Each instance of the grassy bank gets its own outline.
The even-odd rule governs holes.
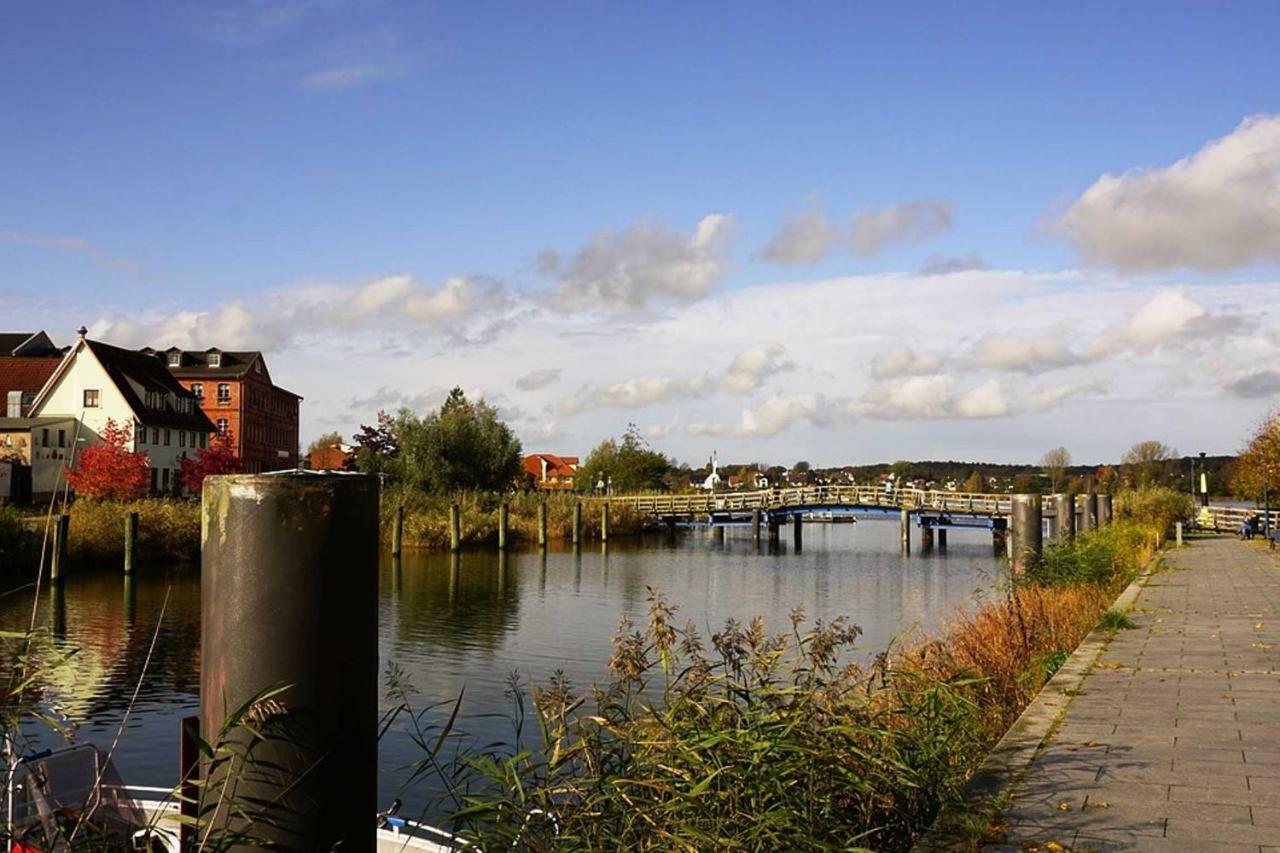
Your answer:
[[[122,561],[124,550],[124,519],[129,512],[137,512],[139,516],[137,551],[139,561],[198,561],[200,551],[200,505],[198,501],[154,498],[128,502],[77,500],[70,505],[70,523],[67,554],[71,561],[84,564]]]
[[[571,536],[573,507],[581,498],[577,495],[561,493],[519,493],[508,495],[469,493],[456,496],[430,495],[416,490],[393,488],[383,494],[381,509],[382,541],[390,543],[397,508],[403,503],[405,510],[404,544],[409,547],[444,549],[449,547],[449,506],[456,502],[460,507],[462,541],[464,545],[494,545],[497,541],[499,506],[505,501],[509,506],[509,535],[513,544],[529,544],[537,542],[537,515],[539,502],[546,501],[548,517],[548,536],[551,541],[568,540]],[[642,529],[644,517],[623,507],[614,506],[610,515],[610,536],[634,535]],[[601,519],[598,506],[587,503],[583,510],[583,536],[588,539],[599,538]]]
[[[414,712],[410,692],[394,685],[426,751],[416,771],[449,789],[442,803],[454,815],[448,828],[486,848],[511,845],[537,849],[828,849],[855,846],[886,850],[906,850],[959,791],[996,741],[1105,612],[1119,590],[1153,556],[1157,536],[1173,519],[1123,508],[1150,505],[1151,497],[1118,502],[1116,524],[1049,551],[1039,568],[1003,590],[1000,600],[960,613],[938,635],[884,651],[869,661],[853,648],[860,631],[844,620],[809,624],[797,611],[791,632],[770,636],[759,619],[743,624],[732,621],[706,639],[692,622],[681,625],[676,609],[654,592],[647,626],[622,625],[616,637],[608,682],[582,691],[558,679],[527,691],[538,725],[522,727],[524,692],[515,690],[514,743],[459,755],[456,731],[466,726],[460,704]]]
[[[16,571],[26,567],[34,567],[39,557],[39,538],[28,524],[26,515],[12,505],[0,504],[0,571]]]

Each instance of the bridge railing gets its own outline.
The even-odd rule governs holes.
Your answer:
[[[1237,532],[1247,520],[1255,516],[1261,520],[1264,514],[1262,508],[1244,507],[1233,507],[1217,505],[1207,507],[1211,525],[1216,529],[1225,532]],[[1270,511],[1271,530],[1275,531],[1280,523],[1280,509]]]
[[[597,497],[588,500],[630,507],[641,513],[657,515],[682,515],[809,506],[835,506],[901,508],[990,515],[1008,515],[1012,501],[1009,495],[904,489],[888,492],[877,487],[832,485],[761,490],[748,492],[701,493],[678,495],[640,495]]]

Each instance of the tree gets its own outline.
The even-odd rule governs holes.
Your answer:
[[[399,444],[395,432],[395,420],[386,411],[378,411],[375,425],[371,426],[362,424],[353,440],[355,448],[355,467],[359,472],[378,474],[390,473],[399,454]]]
[[[178,478],[180,484],[193,494],[201,494],[205,477],[219,475],[240,473],[243,469],[242,461],[235,453],[230,431],[216,433],[207,446],[196,450],[194,457],[183,456],[180,460]]]
[[[575,483],[581,491],[596,489],[602,483],[614,492],[634,492],[663,490],[667,488],[667,476],[673,467],[671,460],[661,453],[650,448],[634,423],[629,425],[621,440],[606,439],[593,449],[577,472]]]
[[[89,446],[77,453],[74,466],[66,471],[67,481],[80,497],[128,501],[145,497],[150,488],[150,465],[147,455],[127,449],[133,434],[129,425],[118,425],[114,419],[108,419],[100,435],[101,443]]]
[[[1169,464],[1177,455],[1176,451],[1161,441],[1147,440],[1133,445],[1124,455],[1122,459],[1126,475],[1132,485],[1139,487],[1145,487],[1156,483],[1169,468]]]
[[[420,418],[407,410],[402,410],[388,429],[398,452],[389,471],[401,481],[431,493],[443,494],[462,490],[495,491],[508,489],[521,476],[521,444],[508,425],[499,418],[496,409],[482,400],[471,403],[460,388],[453,388],[439,412]]]
[[[897,460],[891,466],[891,471],[895,476],[895,481],[900,483],[911,475],[912,469],[912,463],[905,460]]]
[[[1072,465],[1072,457],[1067,448],[1061,446],[1045,452],[1040,464],[1044,470],[1045,475],[1049,477],[1052,491],[1058,493],[1065,481],[1066,470]]]
[[[1233,484],[1237,494],[1254,498],[1260,497],[1264,490],[1272,491],[1280,484],[1280,414],[1271,413],[1256,427],[1245,448],[1240,454],[1233,468]]]
[[[795,463],[792,470],[798,473],[808,473],[811,469],[811,464],[807,461],[802,460]]]
[[[333,431],[319,436],[308,445],[305,455],[309,455],[318,450],[342,444],[344,443],[342,435],[338,431]]]
[[[961,492],[972,493],[984,493],[987,488],[987,484],[984,478],[978,469],[974,469],[964,482],[961,488]]]

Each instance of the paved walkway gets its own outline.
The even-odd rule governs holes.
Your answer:
[[[1165,557],[1169,570],[1153,575],[1139,596],[1131,617],[1139,628],[1118,632],[1067,708],[1062,724],[1013,792],[1004,844],[990,850],[1023,850],[1280,851],[1280,559],[1264,550],[1225,537],[1198,541]]]

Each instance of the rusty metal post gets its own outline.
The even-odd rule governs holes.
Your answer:
[[[201,728],[203,739],[216,747],[223,726],[238,709],[252,702],[245,720],[261,738],[238,726],[228,735],[241,759],[207,764],[201,811],[215,832],[244,830],[256,841],[283,849],[373,851],[375,846],[378,698],[379,693],[378,600],[379,499],[377,478],[366,475],[291,471],[265,475],[214,476],[206,479],[203,491],[201,622]],[[263,691],[283,690],[264,702]]]
[[[572,528],[571,532],[573,545],[579,545],[582,540],[582,501],[577,501],[574,506],[572,517]]]
[[[803,525],[801,514],[797,513],[793,515],[793,528],[792,535],[794,552],[799,553],[802,551],[803,543]]]
[[[545,500],[541,500],[538,505],[537,524],[537,543],[540,548],[545,548],[547,545],[547,506]]]
[[[607,543],[609,532],[609,521],[610,505],[608,501],[602,503],[601,526],[601,541]]]
[[[1105,493],[1099,493],[1096,497],[1097,527],[1103,527],[1109,525],[1112,520],[1112,495]]]
[[[509,515],[509,505],[504,501],[499,507],[498,526],[498,549],[505,550],[507,546]]]
[[[1011,528],[1011,564],[1015,575],[1021,575],[1038,564],[1042,551],[1042,502],[1039,494],[1018,494],[1013,496],[1010,516]]]
[[[135,553],[137,540],[139,516],[137,512],[128,512],[125,517],[124,544],[124,572],[127,576],[132,573],[135,565]]]
[[[450,543],[451,551],[456,552],[461,549],[461,533],[460,510],[459,504],[455,502],[450,505],[449,517],[450,529]]]
[[[70,518],[69,514],[63,513],[58,516],[54,526],[54,536],[50,566],[50,580],[56,583],[62,581],[62,574],[66,559],[66,555]]]

